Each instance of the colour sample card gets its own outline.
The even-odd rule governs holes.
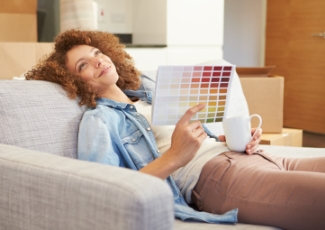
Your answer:
[[[191,121],[198,120],[205,123],[221,122],[226,115],[230,92],[230,88],[233,75],[236,67],[232,65],[222,66],[202,66],[194,65],[192,66],[159,66],[157,73],[155,94],[153,99],[152,114],[152,125],[175,125],[188,109],[200,103],[206,104],[205,108],[192,117]]]

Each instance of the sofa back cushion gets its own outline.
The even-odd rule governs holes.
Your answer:
[[[68,98],[64,90],[58,84],[42,81],[0,80],[0,143],[7,144],[50,153],[63,156],[77,158],[77,142],[78,126],[85,108],[79,106],[77,100],[72,100]]]

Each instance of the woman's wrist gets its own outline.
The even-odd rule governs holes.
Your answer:
[[[145,173],[158,177],[162,179],[165,179],[175,171],[182,166],[173,158],[175,157],[170,157],[171,154],[169,149],[167,152],[160,157],[151,162],[147,165],[138,171]]]

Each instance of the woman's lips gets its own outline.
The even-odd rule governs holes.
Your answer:
[[[108,71],[109,73],[110,66],[105,66],[101,72],[98,78],[102,76],[102,75],[107,73]]]

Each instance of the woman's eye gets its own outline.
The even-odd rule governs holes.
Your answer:
[[[86,65],[86,63],[82,63],[81,65],[80,63],[78,70],[79,68],[79,73],[82,69],[83,71],[83,69]]]
[[[100,50],[96,50],[95,52],[95,56],[96,56],[102,53]]]

